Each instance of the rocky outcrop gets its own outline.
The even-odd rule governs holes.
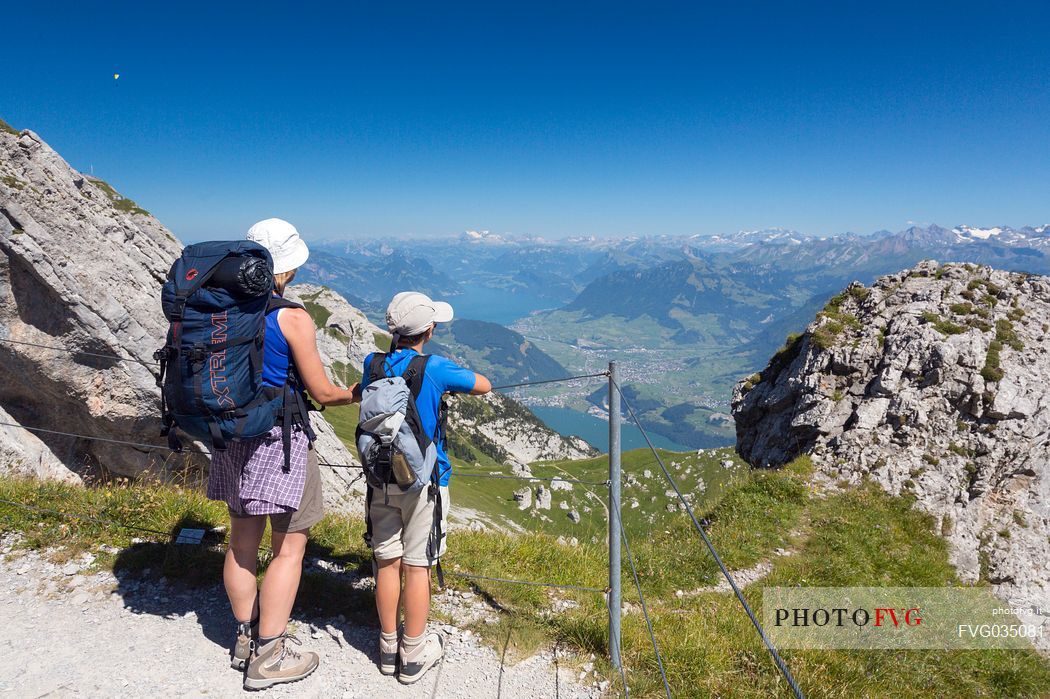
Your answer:
[[[460,396],[451,401],[449,416],[450,435],[458,436],[498,461],[513,460],[523,464],[541,460],[574,460],[595,456],[598,452],[585,441],[577,437],[565,437],[552,430],[521,404],[499,393],[491,393],[483,396]]]
[[[810,453],[819,471],[832,484],[872,479],[890,493],[914,495],[917,506],[933,515],[953,547],[952,558],[963,580],[987,579],[1009,600],[1050,608],[1050,353],[1050,278],[997,271],[987,267],[924,262],[904,272],[879,278],[870,289],[855,282],[829,302],[801,336],[792,337],[762,372],[737,384],[732,401],[740,455],[754,466],[777,466],[802,453]]]
[[[313,317],[318,328],[317,339],[319,352],[326,366],[335,368],[334,380],[346,383],[346,374],[341,373],[345,367],[348,371],[352,369],[359,373],[365,358],[369,353],[379,350],[376,339],[389,337],[387,333],[367,319],[363,312],[353,306],[342,296],[326,287],[310,284],[294,284],[286,290],[285,297],[293,301],[304,304]],[[351,370],[349,376],[355,375]]]
[[[76,172],[34,133],[27,130],[16,136],[0,130],[0,341],[0,405],[16,422],[28,426],[142,442],[155,442],[159,431],[158,391],[152,372],[152,354],[160,344],[167,325],[160,311],[160,284],[181,247],[173,235],[157,221],[103,183]],[[38,432],[34,437],[41,443],[32,462],[20,461],[22,467],[47,473],[60,465],[80,474],[100,464],[117,473],[134,476],[158,463],[150,452]],[[35,444],[25,431],[16,430],[19,444]],[[86,353],[74,354],[32,345],[52,346]],[[129,359],[124,361],[103,358],[111,356]]]
[[[162,450],[130,447],[22,429],[16,425],[159,445],[159,394],[153,373],[152,354],[162,344],[167,325],[160,309],[160,287],[182,244],[152,216],[104,182],[76,172],[36,134],[28,130],[14,135],[0,128],[0,423],[0,468],[50,477],[72,478],[99,470],[135,477],[147,472],[162,476],[187,464]],[[322,418],[315,421],[320,437],[316,447],[321,461],[339,464],[355,462],[353,457]],[[356,473],[343,469],[321,469],[330,485],[325,491],[331,505],[343,506],[353,500],[346,487]]]

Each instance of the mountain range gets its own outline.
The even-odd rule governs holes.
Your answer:
[[[495,328],[466,324],[436,338],[456,355],[507,381],[557,374],[556,364],[569,373],[600,371],[611,358],[619,360],[651,409],[642,411],[643,423],[681,446],[702,447],[726,444],[732,440],[732,425],[725,420],[734,381],[750,373],[792,333],[800,331],[830,296],[852,281],[866,282],[926,259],[991,265],[1005,270],[1050,274],[1050,225],[1011,227],[942,226],[930,224],[892,232],[819,236],[778,228],[704,236],[577,237],[557,240],[474,231],[438,238],[340,241],[323,245],[307,270],[307,278],[333,287],[380,322],[385,302],[395,291],[410,287],[452,302],[460,319],[500,324],[518,334],[501,336]],[[522,398],[536,405],[553,405],[600,414],[603,407],[585,391],[564,395],[554,389],[533,391]],[[516,344],[532,356],[506,350]]]

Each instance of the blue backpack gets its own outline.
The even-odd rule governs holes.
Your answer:
[[[286,472],[290,466],[291,428],[296,424],[301,425],[312,443],[315,436],[309,425],[308,411],[313,408],[303,393],[302,384],[290,359],[284,387],[266,387],[262,380],[266,316],[278,308],[304,308],[274,295],[272,258],[265,248],[251,241],[219,241],[188,245],[172,267],[162,288],[162,309],[170,324],[165,346],[154,354],[160,365],[158,380],[162,397],[162,435],[168,436],[170,448],[178,452],[182,449],[175,427],[200,440],[210,441],[214,450],[224,451],[230,441],[255,437],[268,433],[276,424],[282,426]]]

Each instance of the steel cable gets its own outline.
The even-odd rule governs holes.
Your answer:
[[[772,642],[768,637],[729,571],[721,559],[706,532],[695,516],[691,506],[684,496],[663,462],[663,461],[637,416],[630,402],[624,394],[620,384],[615,384],[632,420],[641,433],[666,478],[683,504],[693,524],[733,591],[771,655],[778,669],[785,678],[797,699],[803,699],[803,694],[789,669]]]
[[[526,387],[546,384],[566,382],[590,378],[608,377],[609,371],[597,373],[578,375],[562,378],[551,379],[545,380],[529,381],[505,385],[493,386],[491,390],[504,390],[519,387]]]
[[[5,343],[32,347],[42,349],[67,353],[73,355],[78,355],[117,361],[136,363],[146,366],[160,366],[157,362],[138,359],[133,357],[122,357],[118,355],[105,354],[48,345],[5,338],[0,338],[0,343]]]
[[[106,438],[22,425],[9,422],[0,422],[0,426],[16,427],[31,431],[82,439],[92,440],[150,450],[155,449],[173,451],[170,447],[158,445]],[[507,583],[577,590],[581,591],[602,593],[605,591],[598,588],[543,582],[525,581],[452,572],[448,574],[457,577]],[[133,528],[115,520],[94,519],[87,516],[71,514],[67,516],[101,523],[108,521],[120,527]],[[320,461],[319,466],[351,468],[363,469],[359,464],[331,464]],[[185,452],[209,455],[207,451],[186,449]],[[0,500],[9,504],[24,506],[29,510],[33,507],[21,503]],[[588,481],[581,481],[558,478],[567,482],[592,483]],[[144,530],[157,534],[170,535],[152,530]],[[485,477],[491,474],[468,474]],[[347,487],[360,478],[358,475]],[[507,477],[528,480],[524,477]],[[66,514],[55,510],[54,514]]]
[[[616,511],[616,518],[619,523],[621,535],[628,561],[639,597],[640,603],[659,669],[667,697],[671,699],[672,695],[662,658],[641,586],[639,577],[634,563],[632,554],[620,514]],[[627,692],[626,680],[624,678],[625,696]],[[623,672],[621,663],[621,672]]]
[[[81,435],[77,432],[67,432],[60,429],[51,429],[22,424],[15,422],[0,422],[0,427],[17,427],[32,432],[39,432],[60,437],[70,437],[75,439],[114,444],[148,450],[157,449],[179,453],[197,453],[207,457],[211,457],[211,452],[204,449],[196,449],[189,447],[184,447],[180,450],[176,450],[164,444],[149,444],[145,442],[134,442],[90,435]],[[609,485],[609,481],[592,481],[564,478],[560,475],[544,476],[508,475],[501,473],[457,473],[457,478],[478,479],[504,479],[522,481],[542,481],[546,482],[559,481],[584,485]],[[317,465],[332,468],[364,468],[359,464],[331,464],[326,461],[319,461]]]

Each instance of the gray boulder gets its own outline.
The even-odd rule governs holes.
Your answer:
[[[530,508],[532,503],[532,490],[528,487],[524,487],[514,492],[513,496],[519,510],[526,510]]]
[[[548,488],[541,484],[536,488],[535,497],[535,507],[538,509],[551,509],[552,492]]]

